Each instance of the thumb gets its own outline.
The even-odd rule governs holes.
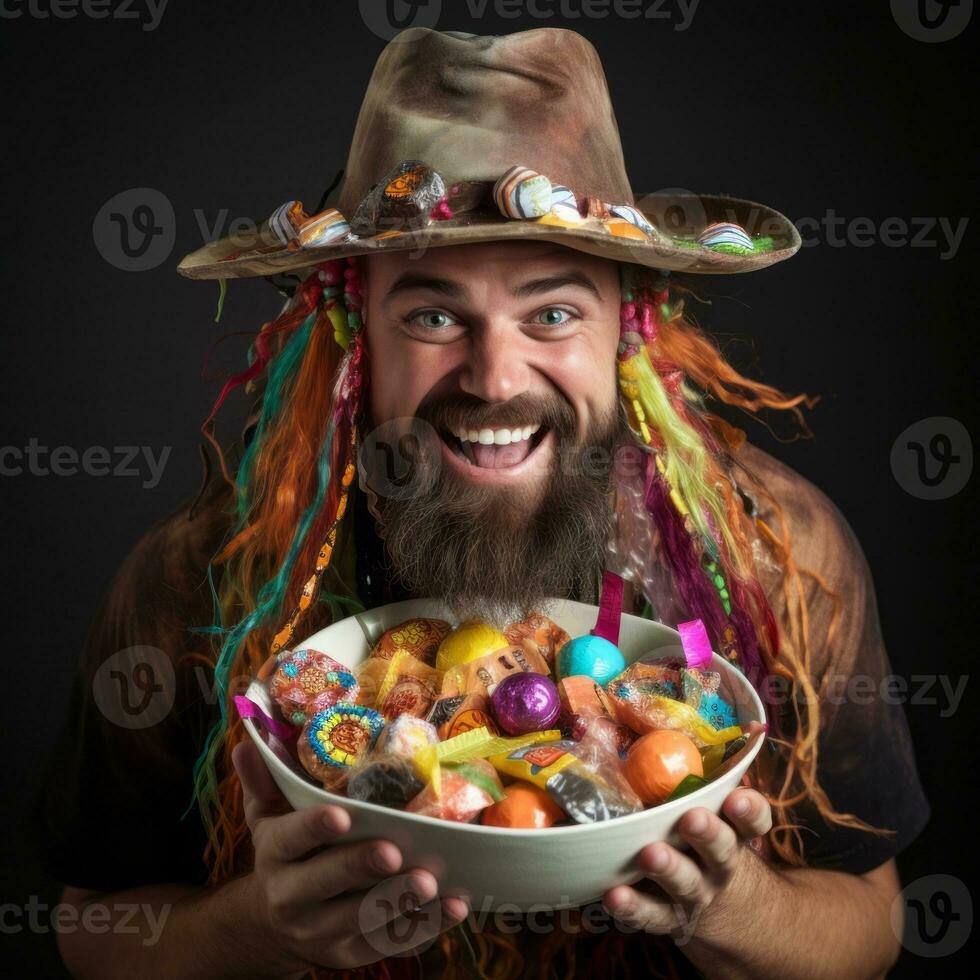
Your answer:
[[[241,782],[243,793],[244,813],[250,832],[254,834],[256,825],[266,817],[277,816],[290,812],[292,808],[275,783],[257,747],[251,739],[247,737],[234,748],[232,754],[233,764]]]

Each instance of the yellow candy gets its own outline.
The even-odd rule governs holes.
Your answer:
[[[485,623],[475,621],[462,624],[440,643],[436,658],[436,669],[444,671],[469,662],[501,648],[511,646],[504,634]]]
[[[463,763],[490,756],[509,753],[527,745],[559,740],[561,736],[560,730],[529,733],[525,735],[508,738],[493,735],[485,726],[465,732],[442,742],[423,746],[413,755],[413,765],[420,779],[432,783],[437,796],[440,790],[440,765],[446,763]]]

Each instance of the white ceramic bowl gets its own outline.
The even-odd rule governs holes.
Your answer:
[[[261,752],[277,785],[294,808],[331,803],[346,809],[351,818],[350,840],[384,838],[393,841],[403,852],[406,868],[421,867],[430,870],[439,881],[441,895],[466,895],[474,909],[518,908],[524,911],[583,905],[598,898],[612,886],[636,881],[640,876],[632,864],[641,847],[656,841],[680,842],[672,828],[686,810],[699,805],[717,813],[761,748],[763,738],[756,739],[733,768],[708,785],[676,801],[610,821],[537,830],[499,828],[445,821],[350,799],[325,791],[291,770],[268,747],[250,719],[243,724]],[[452,619],[435,600],[411,600],[384,606],[341,620],[294,646],[315,648],[352,667],[365,658],[381,632],[409,618],[423,616]],[[655,650],[667,655],[681,653],[678,633],[666,626],[631,615],[623,615],[619,645],[628,663]],[[715,653],[711,667],[722,675],[722,692],[735,707],[741,724],[765,721],[763,705],[745,677]],[[543,610],[573,637],[587,633],[596,623],[597,607],[556,599]],[[246,694],[271,714],[272,706],[263,684],[254,681]]]

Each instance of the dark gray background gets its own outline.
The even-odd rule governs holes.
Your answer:
[[[71,675],[87,623],[111,574],[142,530],[197,487],[199,427],[219,387],[217,373],[243,366],[245,335],[226,340],[205,372],[206,351],[223,335],[253,331],[278,308],[275,296],[263,282],[233,282],[221,325],[212,323],[217,287],[181,280],[173,270],[182,255],[202,244],[219,216],[264,218],[280,202],[297,196],[311,206],[344,160],[361,95],[383,41],[366,27],[354,2],[169,2],[156,30],[142,20],[20,16],[4,23],[3,220],[4,446],[125,446],[174,447],[158,487],[144,488],[144,477],[3,475],[4,595],[8,674],[6,796],[10,801],[0,904],[57,899],[26,851],[23,817],[40,767],[66,706]],[[686,31],[674,20],[470,17],[465,3],[453,0],[437,26],[488,35],[542,26],[567,26],[590,37],[603,58],[619,119],[630,176],[638,193],[671,187],[735,194],[772,204],[793,219],[836,213],[849,221],[946,217],[954,223],[973,212],[976,138],[967,51],[977,25],[947,43],[926,44],[900,30],[886,0],[856,4],[702,1]],[[952,417],[971,429],[976,355],[976,237],[971,226],[955,258],[942,259],[943,247],[832,246],[822,229],[794,260],[761,273],[705,283],[715,306],[700,313],[739,367],[787,390],[823,396],[811,419],[816,439],[784,445],[753,423],[749,436],[827,491],[854,526],[874,571],[886,639],[897,675],[968,674],[974,651],[976,544],[972,486],[944,501],[919,500],[895,481],[889,461],[895,439],[911,424],[932,416]],[[941,703],[906,707],[934,814],[926,833],[899,859],[905,881],[943,872],[965,879],[964,852],[973,823],[961,789],[975,777],[975,719],[970,688],[957,714],[942,718]],[[138,186],[156,190],[172,205],[174,246],[153,269],[119,270],[95,246],[92,221],[110,197]],[[5,935],[19,975],[60,976],[51,936]],[[955,973],[963,954],[929,964],[906,954],[896,976],[915,976],[931,964]],[[243,411],[237,402],[224,414],[224,432],[235,433]]]

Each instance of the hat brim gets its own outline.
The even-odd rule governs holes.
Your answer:
[[[431,248],[493,241],[544,240],[615,261],[634,263],[656,269],[697,274],[733,274],[761,269],[794,255],[802,243],[796,227],[783,214],[755,202],[725,196],[658,194],[636,195],[636,205],[656,231],[652,236],[625,222],[610,223],[594,217],[571,223],[551,215],[531,220],[514,220],[481,212],[465,213],[448,220],[434,220],[422,227],[365,237],[350,236],[333,244],[313,248],[285,247],[273,236],[266,222],[253,231],[214,241],[187,255],[178,266],[178,273],[192,279],[222,279],[273,276],[311,267],[327,260],[392,251],[417,251]],[[765,246],[746,254],[733,254],[697,244],[697,235],[710,224],[728,221],[742,226],[751,238],[767,241]]]

